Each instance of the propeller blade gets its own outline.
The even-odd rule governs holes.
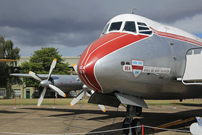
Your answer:
[[[53,90],[59,94],[61,96],[66,97],[66,94],[61,90],[55,86],[51,84],[47,85]]]
[[[57,59],[54,59],[52,63],[50,68],[49,73],[47,80],[49,80],[50,76],[51,76],[52,72],[56,65]]]
[[[73,67],[76,73],[78,74],[77,67],[77,65],[75,64],[73,64]]]
[[[94,94],[94,91],[92,90],[90,91],[91,95]],[[86,87],[87,87],[87,86],[86,85]]]
[[[89,97],[92,95],[90,94],[89,94],[86,90],[86,96]]]
[[[37,108],[39,108],[44,98],[46,91],[46,87],[44,87],[43,92],[41,94],[39,100],[38,98]]]
[[[75,105],[84,95],[84,92],[86,91],[82,90],[77,96],[77,97],[72,100],[70,104],[71,107]]]
[[[103,105],[98,104],[99,108],[104,112],[106,112],[105,106]],[[94,92],[93,90],[89,91],[91,92],[91,96]]]
[[[105,106],[103,105],[98,104],[99,108],[104,112],[106,112]]]
[[[38,76],[37,74],[31,71],[29,71],[29,75],[31,76],[35,79],[39,81],[42,81]]]

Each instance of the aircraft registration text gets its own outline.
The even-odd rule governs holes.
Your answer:
[[[141,60],[132,60],[132,65],[124,65],[123,67],[123,71],[126,72],[131,72],[133,73],[135,77],[137,77],[142,73],[147,73],[162,74],[170,74],[171,69],[170,68],[162,67],[158,67],[146,66],[142,65],[145,63]]]

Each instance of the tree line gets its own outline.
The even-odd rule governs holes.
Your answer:
[[[0,88],[5,88],[6,90],[6,97],[4,98],[11,98],[14,93],[13,88],[12,90],[12,85],[19,84],[17,85],[22,85],[24,81],[26,86],[36,87],[40,89],[41,88],[39,83],[37,80],[30,78],[25,78],[21,79],[18,77],[14,77],[9,75],[9,74],[18,72],[19,73],[27,73],[27,75],[29,71],[32,71],[38,74],[48,74],[51,64],[54,58],[58,59],[57,60],[57,64],[56,67],[53,71],[53,74],[69,74],[70,69],[68,68],[69,64],[68,63],[64,63],[64,59],[62,59],[62,55],[59,55],[59,53],[58,49],[51,47],[43,48],[42,46],[41,50],[36,50],[30,57],[30,58],[29,62],[24,62],[17,68],[15,67],[19,66],[17,64],[18,61],[6,62],[0,62]],[[0,36],[0,58],[3,59],[15,59],[19,60],[20,58],[20,50],[18,47],[14,47],[14,42],[13,44],[12,40],[6,40],[5,42],[5,38]]]

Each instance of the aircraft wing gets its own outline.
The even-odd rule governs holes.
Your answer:
[[[23,77],[28,77],[32,78],[33,77],[29,74],[24,74],[16,73],[12,73],[14,74],[10,74],[10,76]],[[48,76],[48,74],[36,74],[42,79],[46,79]]]
[[[10,62],[14,61],[18,61],[20,60],[12,59],[0,59],[0,62]]]

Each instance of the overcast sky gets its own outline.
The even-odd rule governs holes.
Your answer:
[[[14,43],[15,47],[19,47],[21,49],[20,54],[22,56],[31,56],[35,50],[38,50],[42,47],[51,47],[58,48],[60,55],[67,56],[73,56],[80,55],[88,45],[98,38],[107,22],[113,17],[119,14],[131,12],[132,8],[136,8],[135,13],[136,14],[144,16],[153,20],[179,28],[194,34],[202,38],[202,0],[0,0],[0,35],[4,36],[6,40],[11,39]]]

